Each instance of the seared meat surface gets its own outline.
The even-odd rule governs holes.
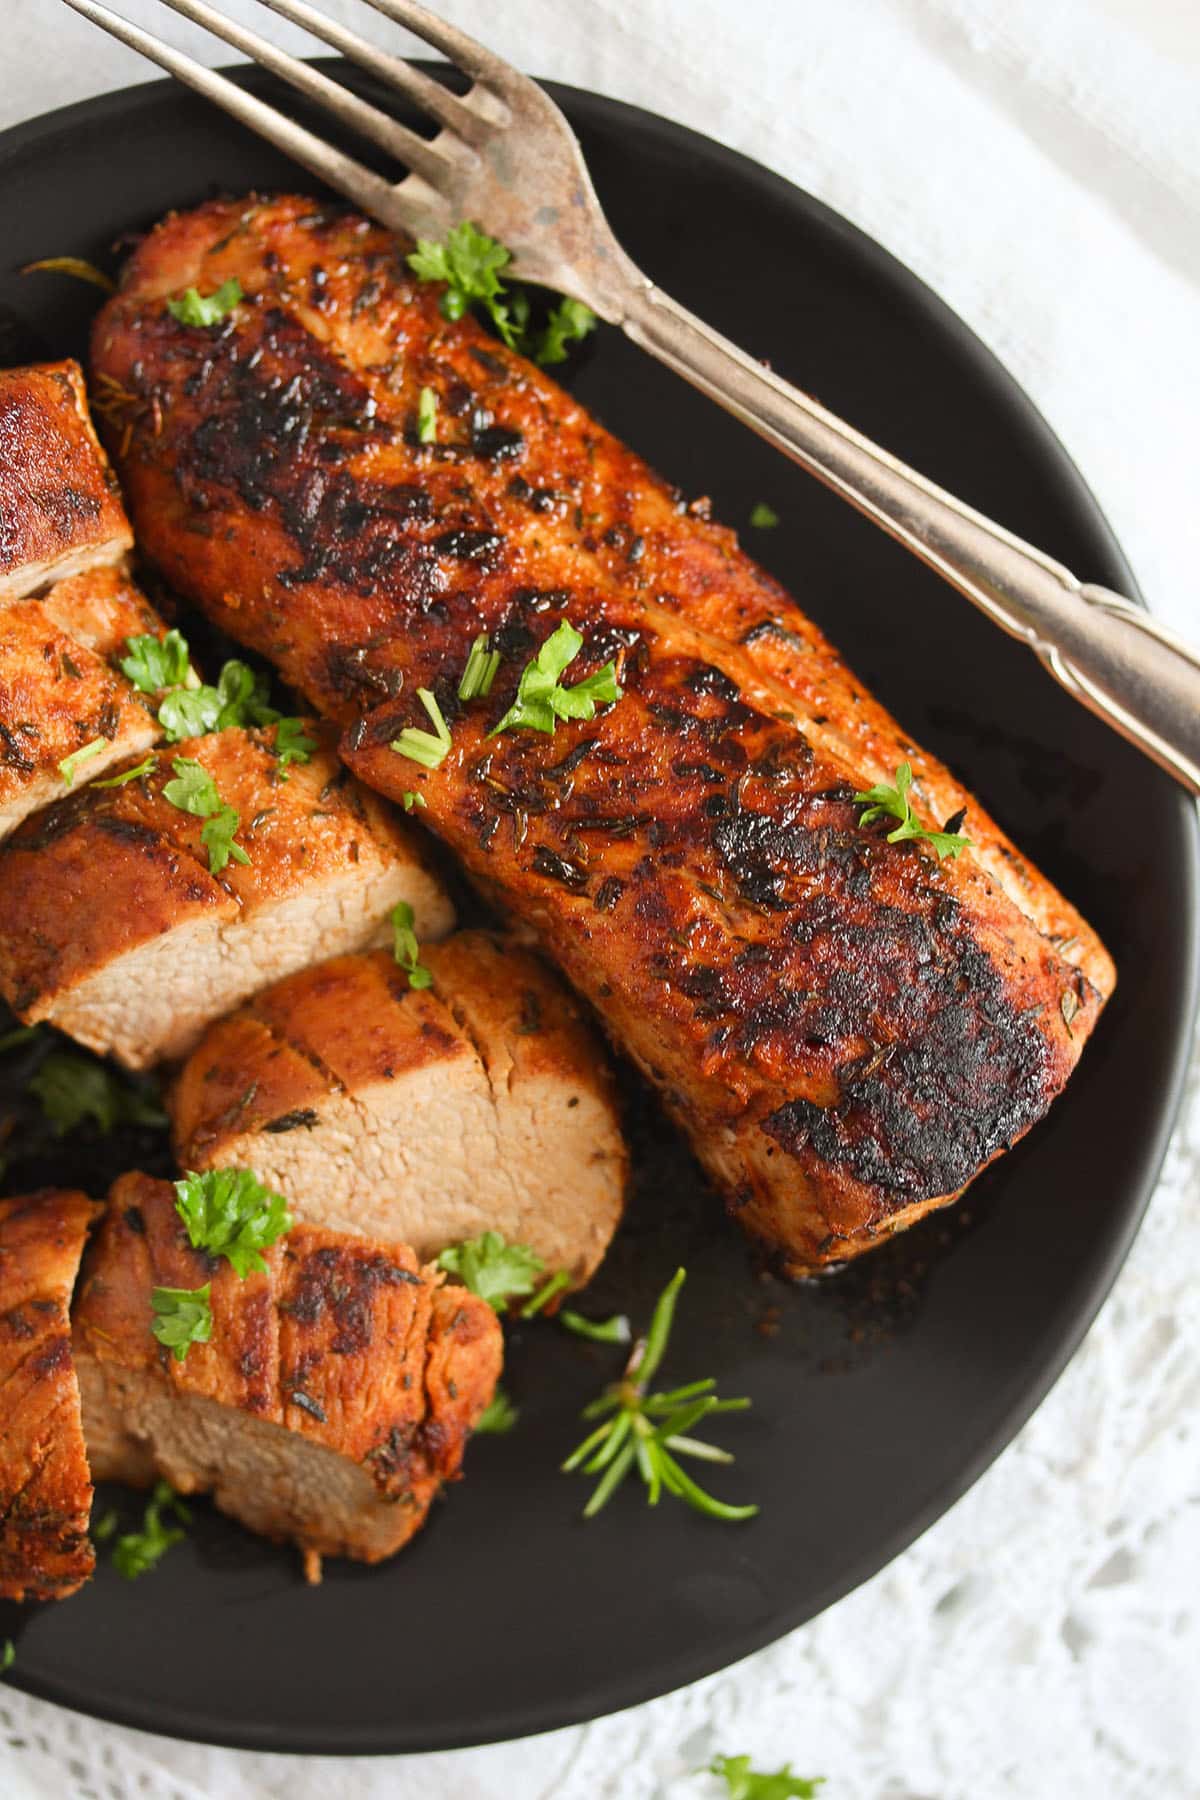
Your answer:
[[[92,1488],[81,1423],[79,1390],[72,1362],[68,1308],[88,1229],[100,1209],[78,1191],[46,1190],[35,1194],[0,1200],[0,1597],[19,1601],[63,1598],[75,1592],[92,1573],[95,1560],[88,1533]]]
[[[502,1357],[502,1334],[493,1309],[462,1288],[448,1288],[404,1246],[298,1226],[264,1253],[268,1271],[239,1279],[225,1258],[215,1262],[190,1247],[170,1184],[132,1173],[117,1182],[84,1275],[74,1319],[75,1352],[83,1396],[84,1424],[95,1477],[143,1481],[160,1474],[179,1492],[211,1491],[217,1506],[265,1536],[298,1544],[310,1556],[341,1555],[372,1563],[394,1553],[419,1529],[440,1486],[458,1474],[467,1437],[494,1393]],[[153,1287],[194,1288],[210,1282],[213,1325],[209,1343],[193,1343],[179,1361],[151,1335]]]
[[[594,1272],[620,1219],[627,1163],[604,1049],[570,997],[536,957],[474,930],[421,949],[433,986],[416,990],[388,951],[341,957],[288,977],[211,1027],[182,1068],[169,1102],[177,1157],[181,1167],[248,1166],[289,1199],[303,1221],[410,1243],[419,1257],[432,1258],[448,1245],[492,1229],[537,1251],[549,1271],[566,1270],[579,1286]]]
[[[83,570],[121,562],[133,546],[133,535],[118,496],[116,480],[94,432],[78,362],[38,363],[23,369],[0,369],[0,601],[14,600]]]
[[[138,1070],[186,1053],[208,1022],[276,978],[324,957],[390,940],[389,910],[400,900],[410,903],[421,935],[436,939],[453,925],[453,912],[414,831],[349,776],[328,741],[316,747],[309,762],[280,768],[273,728],[231,729],[164,748],[146,774],[122,786],[74,792],[29,819],[0,846],[0,992],[24,1023],[47,1020],[88,1046]],[[240,819],[236,838],[249,860],[212,872],[202,833],[205,821],[164,798],[177,760],[198,760]]]
[[[0,608],[0,838],[31,812],[63,796],[67,789],[59,762],[86,747],[95,747],[74,767],[73,787],[110,774],[115,764],[142,756],[161,736],[153,710],[154,697],[140,694],[116,666],[129,638],[147,633],[160,637],[166,628],[127,576],[119,568],[103,567],[59,581],[45,594],[12,602]]]
[[[1042,1116],[1072,1070],[1113,982],[1111,963],[1088,926],[1016,852],[950,775],[910,743],[776,585],[541,374],[466,320],[451,324],[404,266],[404,246],[378,228],[290,200],[216,204],[168,220],[142,243],[94,330],[95,369],[125,395],[113,439],[145,552],[231,635],[258,649],[344,730],[342,753],[362,779],[393,797],[418,789],[430,823],[485,889],[522,918],[666,1097],[742,1223],[796,1273],[845,1258],[950,1198]],[[625,698],[550,738],[525,729],[487,736],[512,701],[521,668],[565,616],[586,635],[571,681],[615,658]],[[920,842],[886,843],[882,826],[863,826],[852,794],[892,775],[902,757],[914,763],[916,811],[931,826],[963,807],[977,850],[944,864]],[[403,726],[428,726],[415,693],[432,688],[453,731],[450,754],[428,771],[389,748]],[[215,330],[179,326],[164,301],[191,283],[206,292],[235,275],[247,297]],[[485,630],[505,659],[488,700],[460,707],[455,689],[473,639]],[[438,442],[421,445],[415,430],[419,388],[438,394]]]

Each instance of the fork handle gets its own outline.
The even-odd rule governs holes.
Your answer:
[[[623,297],[621,324],[628,336],[830,487],[926,562],[1010,634],[1025,642],[1062,686],[1163,767],[1193,793],[1200,793],[1200,655],[1142,609],[1102,587],[1081,584],[1069,570],[935,485],[772,372],[642,278],[634,281]]]

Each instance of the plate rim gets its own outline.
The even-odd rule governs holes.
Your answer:
[[[1181,788],[1175,797],[1183,879],[1178,901],[1184,957],[1169,1072],[1138,1154],[1140,1173],[1127,1189],[1136,1196],[1053,1349],[1010,1402],[975,1455],[914,1514],[808,1602],[773,1615],[768,1624],[728,1632],[720,1659],[682,1652],[659,1663],[652,1682],[643,1673],[623,1680],[619,1669],[603,1690],[574,1705],[530,1703],[515,1730],[513,1716],[476,1716],[471,1726],[426,1738],[410,1730],[401,1745],[394,1727],[336,1726],[325,1721],[303,1731],[206,1717],[198,1709],[174,1712],[136,1704],[88,1708],[52,1680],[26,1674],[18,1660],[5,1679],[10,1687],[85,1715],[157,1735],[249,1751],[305,1755],[417,1755],[462,1749],[538,1735],[625,1711],[730,1668],[811,1621],[886,1568],[960,1501],[1037,1411],[1088,1335],[1123,1266],[1155,1191],[1179,1116],[1193,1051],[1200,992],[1200,815]],[[550,95],[577,113],[630,124],[675,149],[692,145],[740,179],[764,189],[849,242],[851,253],[868,274],[899,290],[939,336],[952,338],[1021,429],[1029,431],[1059,471],[1064,500],[1085,517],[1087,529],[1104,545],[1123,591],[1143,607],[1146,603],[1110,522],[1076,463],[1024,388],[987,344],[935,290],[868,232],[784,175],[693,128],[639,105],[570,84],[537,78]],[[0,167],[66,132],[122,117],[131,105],[154,105],[178,86],[170,77],[148,79],[65,104],[0,130]],[[221,71],[244,85],[274,85],[251,65],[224,65]],[[347,68],[337,57],[310,58],[323,66]]]

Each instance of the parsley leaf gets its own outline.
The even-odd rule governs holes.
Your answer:
[[[419,961],[420,949],[414,930],[414,913],[410,904],[402,901],[397,903],[389,915],[393,930],[393,956],[399,967],[407,973],[410,989],[428,989],[432,983],[432,973]]]
[[[957,858],[965,848],[972,847],[972,840],[954,830],[931,831],[921,826],[914,815],[908,795],[912,780],[912,766],[905,760],[896,769],[896,787],[880,785],[854,795],[854,803],[866,807],[858,822],[864,826],[883,816],[895,817],[901,823],[886,836],[889,843],[910,839],[922,839],[930,843],[939,858]],[[947,824],[956,824],[961,822],[961,816]]]
[[[422,386],[419,392],[418,405],[417,435],[419,443],[426,444],[436,442],[437,431],[438,398],[435,391],[427,386]]]
[[[271,724],[279,720],[280,714],[268,701],[269,688],[266,679],[240,660],[230,659],[222,667],[216,686],[201,684],[177,688],[167,694],[159,708],[158,719],[170,742],[236,727]]]
[[[243,866],[250,864],[250,857],[243,847],[234,840],[240,824],[240,815],[231,805],[223,804],[202,824],[200,840],[208,852],[210,873],[219,874],[231,860]]]
[[[401,796],[403,806],[406,813],[411,811],[415,808],[426,809],[427,803],[422,793],[413,791],[404,791]]]
[[[115,1542],[112,1554],[113,1565],[122,1577],[131,1580],[154,1569],[169,1549],[186,1535],[183,1526],[190,1521],[190,1511],[166,1481],[159,1480],[146,1507],[141,1531],[122,1534]],[[168,1525],[164,1523],[163,1514],[168,1508],[180,1523]]]
[[[754,504],[749,516],[749,524],[753,527],[759,529],[772,529],[778,526],[780,521],[778,515],[770,505],[760,500]]]
[[[489,639],[487,633],[481,633],[473,642],[458,688],[458,698],[464,702],[479,697],[486,697],[490,692],[501,661],[500,652],[489,648]]]
[[[132,636],[126,640],[126,655],[118,661],[120,670],[140,692],[156,693],[190,683],[195,686],[199,682],[191,666],[188,642],[177,629],[170,629],[162,639],[150,634]]]
[[[103,751],[108,740],[102,737],[97,737],[64,758],[58,764],[59,771],[66,788],[72,787],[75,775],[79,767]]]
[[[708,1771],[726,1780],[730,1800],[816,1800],[818,1788],[824,1785],[824,1778],[803,1778],[792,1774],[790,1762],[773,1774],[757,1772],[751,1768],[751,1757],[745,1755],[733,1757],[723,1756],[715,1758]]]
[[[505,344],[544,365],[566,360],[568,344],[584,338],[596,325],[596,317],[584,303],[565,297],[551,310],[540,330],[530,325],[532,309],[528,293],[523,287],[508,289],[501,273],[512,262],[510,250],[465,220],[449,232],[443,243],[422,238],[406,261],[421,280],[446,282],[439,308],[447,319],[460,320],[474,303],[480,306]]]
[[[293,1222],[284,1196],[267,1188],[251,1170],[239,1168],[221,1168],[198,1173],[190,1171],[175,1184],[176,1209],[185,1226],[192,1247],[215,1256],[224,1255],[242,1280],[251,1271],[265,1271],[267,1266],[261,1252],[291,1230]]]
[[[548,316],[545,326],[531,353],[535,361],[544,366],[567,361],[569,344],[582,340],[597,326],[596,316],[586,304],[565,296]]]
[[[631,1327],[627,1315],[617,1314],[603,1321],[595,1321],[565,1307],[557,1314],[557,1322],[574,1334],[594,1342],[624,1345],[631,1341]]]
[[[183,1361],[192,1342],[208,1343],[212,1333],[211,1282],[192,1290],[157,1286],[152,1289],[151,1298],[154,1317],[151,1328],[156,1340],[172,1350],[176,1360]]]
[[[99,790],[123,786],[152,772],[157,765],[157,758],[151,753],[142,762],[111,777],[95,781],[92,785]]]
[[[504,288],[498,272],[510,263],[511,255],[507,248],[465,220],[450,231],[443,243],[419,238],[416,248],[407,258],[408,266],[424,281],[443,281],[448,284],[439,304],[443,316],[451,320],[460,319],[473,303],[481,303],[501,336],[512,348],[512,331],[507,307],[500,298]]]
[[[567,1271],[559,1269],[545,1283],[520,1310],[520,1318],[527,1319],[534,1317],[558,1294],[565,1288],[570,1286],[571,1278]]]
[[[166,300],[167,309],[178,322],[191,327],[210,327],[222,321],[243,298],[243,291],[236,277],[232,277],[223,282],[210,296],[202,296],[194,286],[189,286],[180,297]]]
[[[499,1312],[512,1299],[532,1293],[536,1277],[544,1267],[541,1257],[526,1245],[508,1244],[500,1232],[488,1231],[475,1238],[447,1248],[437,1258],[437,1267],[457,1276],[470,1290],[488,1302]]]
[[[278,760],[282,772],[292,763],[307,764],[317,746],[317,741],[305,733],[303,722],[297,717],[284,717],[279,719],[276,729],[273,751]]]
[[[11,1669],[15,1660],[15,1648],[11,1639],[5,1639],[0,1650],[0,1674],[5,1674]]]
[[[565,1473],[576,1470],[601,1476],[583,1512],[584,1519],[594,1516],[635,1466],[646,1486],[648,1503],[656,1506],[663,1490],[710,1517],[728,1521],[746,1520],[758,1513],[757,1505],[732,1506],[707,1493],[678,1463],[679,1455],[724,1463],[733,1461],[731,1454],[690,1436],[691,1429],[708,1415],[747,1408],[748,1399],[720,1400],[711,1377],[656,1394],[646,1391],[667,1349],[677,1297],[687,1274],[681,1267],[658,1298],[648,1331],[635,1342],[621,1379],[609,1386],[582,1411],[584,1419],[602,1419],[560,1466]]]
[[[429,689],[421,688],[416,692],[434,727],[433,733],[420,728],[408,727],[402,730],[399,737],[389,745],[392,750],[428,768],[439,767],[451,747],[451,735],[435,696]]]
[[[134,1083],[124,1079],[107,1063],[65,1050],[50,1050],[28,1081],[29,1090],[37,1097],[54,1136],[61,1137],[89,1119],[106,1135],[120,1125],[160,1128],[168,1123],[157,1099],[157,1088],[152,1079]]]
[[[492,1399],[481,1415],[474,1428],[476,1434],[505,1434],[513,1428],[521,1414],[502,1387],[497,1386]]]
[[[558,680],[583,646],[583,636],[566,620],[562,621],[522,672],[514,702],[488,735],[493,736],[507,729],[528,728],[552,734],[558,719],[592,719],[598,702],[613,703],[621,698],[623,691],[617,683],[615,663],[611,661],[600,670],[571,687],[563,687]]]
[[[181,810],[206,821],[201,830],[201,842],[208,851],[210,873],[220,873],[232,859],[243,865],[249,863],[250,858],[243,848],[233,840],[240,823],[240,816],[234,808],[222,802],[214,779],[195,758],[174,757],[171,762],[176,778],[164,784],[163,797]]]

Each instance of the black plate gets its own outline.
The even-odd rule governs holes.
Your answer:
[[[629,1220],[588,1305],[642,1316],[678,1260],[691,1270],[666,1373],[679,1381],[714,1373],[726,1392],[753,1395],[754,1411],[721,1422],[738,1465],[713,1485],[764,1504],[752,1525],[715,1525],[668,1503],[652,1514],[630,1487],[591,1525],[578,1518],[585,1488],[555,1470],[578,1433],[577,1410],[613,1369],[614,1357],[542,1324],[513,1335],[507,1382],[523,1410],[516,1432],[472,1446],[468,1476],[413,1547],[379,1571],[332,1563],[319,1591],[303,1588],[292,1556],[254,1541],[201,1506],[193,1536],[152,1575],[127,1586],[106,1565],[82,1596],[58,1607],[0,1609],[0,1633],[18,1640],[12,1682],[48,1698],[138,1727],[250,1747],[329,1752],[429,1750],[536,1732],[638,1702],[725,1665],[800,1624],[876,1571],[959,1497],[1029,1415],[1069,1358],[1115,1276],[1153,1185],[1179,1096],[1196,984],[1196,882],[1194,809],[1164,776],[1062,695],[1032,659],[885,537],[610,330],[603,332],[571,378],[580,396],[690,494],[712,494],[716,515],[741,526],[758,498],[782,515],[778,530],[744,535],[919,738],[944,755],[1104,934],[1123,980],[1075,1079],[1048,1119],[951,1211],[841,1277],[795,1291],[764,1280],[649,1099],[632,1089],[640,1180]],[[771,173],[677,126],[593,95],[558,88],[620,239],[666,289],[894,450],[1089,578],[1131,593],[1133,580],[1095,503],[1047,427],[986,350],[920,283],[848,224]],[[94,295],[59,277],[15,275],[27,259],[70,252],[108,261],[112,240],[214,190],[313,184],[225,119],[166,83],[70,107],[0,138],[0,357],[80,351]]]

